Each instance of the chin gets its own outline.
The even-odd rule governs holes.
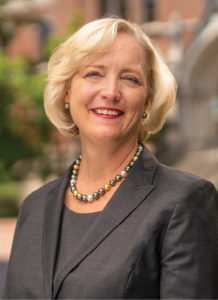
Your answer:
[[[102,132],[96,135],[96,139],[101,140],[103,142],[108,142],[112,141],[110,142],[118,141],[122,138],[122,134],[121,136],[120,132],[112,133],[114,132]]]

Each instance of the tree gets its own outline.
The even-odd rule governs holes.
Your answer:
[[[0,131],[0,139],[1,143],[0,152],[0,180],[2,181],[22,179],[28,173],[30,169],[38,173],[41,177],[45,177],[55,171],[52,162],[49,158],[46,149],[51,140],[50,136],[52,129],[45,115],[43,107],[43,92],[45,84],[45,73],[41,74],[37,71],[37,66],[26,59],[22,58],[12,60],[7,57],[6,50],[7,44],[16,32],[16,26],[22,23],[40,22],[40,16],[39,20],[31,18],[31,15],[13,14],[13,10],[6,10],[10,14],[10,24],[13,24],[13,30],[7,30],[8,18],[2,18],[0,22],[0,91],[1,98],[0,105],[0,116],[1,120]],[[54,34],[48,36],[44,44],[44,56],[41,61],[45,66],[54,48],[80,27],[81,16],[78,13],[73,20],[67,33],[58,36]],[[29,7],[33,1],[23,1],[23,5],[28,2]],[[0,16],[2,12],[0,8]]]
[[[0,106],[0,117],[1,121],[0,134],[1,145],[0,150],[0,180],[6,180],[9,178],[14,178],[18,179],[25,175],[32,163],[31,162],[33,158],[39,157],[43,157],[43,149],[48,141],[49,135],[49,125],[47,120],[43,111],[43,90],[45,83],[44,75],[35,74],[33,66],[27,61],[23,59],[10,60],[2,50],[0,53],[0,93],[1,97]],[[19,161],[24,161],[20,166],[19,173],[14,173],[12,166]]]

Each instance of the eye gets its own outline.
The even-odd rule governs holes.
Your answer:
[[[93,72],[89,72],[86,76],[87,77],[93,78],[97,78],[100,77],[100,73],[96,71],[91,71]]]
[[[132,83],[133,84],[140,85],[140,83],[138,79],[136,77],[132,76],[126,76],[122,78],[128,82]]]

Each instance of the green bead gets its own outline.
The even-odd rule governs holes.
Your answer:
[[[78,200],[82,200],[83,196],[83,195],[79,193],[79,195],[78,193],[76,197]]]
[[[120,181],[122,178],[122,176],[120,175],[116,175],[118,176],[115,176],[116,181]]]
[[[105,194],[105,190],[103,188],[99,188],[98,191],[98,192],[100,195],[104,195]]]
[[[109,182],[111,186],[115,186],[116,184],[116,180],[112,179],[109,181]]]
[[[88,196],[84,195],[83,194],[82,199],[85,203],[87,201],[87,197]]]
[[[141,152],[137,151],[135,155],[136,156],[138,157],[139,156]]]
[[[76,189],[76,187],[74,186],[69,187],[71,188],[71,192],[73,193]]]
[[[99,193],[95,192],[94,192],[92,196],[93,196],[94,199],[98,199],[99,197]]]
[[[71,179],[70,182],[70,184],[75,184],[76,183],[76,179]]]
[[[130,165],[126,166],[125,171],[127,171],[127,173],[130,169],[130,166],[128,166]]]

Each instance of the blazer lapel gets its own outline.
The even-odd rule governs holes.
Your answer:
[[[63,177],[60,178],[54,188],[46,195],[48,199],[45,199],[45,210],[44,214],[43,235],[43,256],[42,258],[44,278],[46,293],[46,298],[52,299],[52,291],[53,279],[55,264],[59,238],[60,227],[63,207],[64,201],[63,201],[66,189],[69,181],[71,168],[69,168]]]
[[[157,166],[157,162],[146,148],[143,154],[138,160],[135,166],[131,170],[125,180],[120,186],[107,205],[87,232],[83,237],[79,245],[75,250],[70,260],[65,265],[61,271],[60,271],[54,284],[54,292],[53,297],[55,298],[62,283],[67,274],[71,271],[102,242],[104,238],[108,235],[139,205],[152,191],[155,187],[153,184],[153,178]]]

